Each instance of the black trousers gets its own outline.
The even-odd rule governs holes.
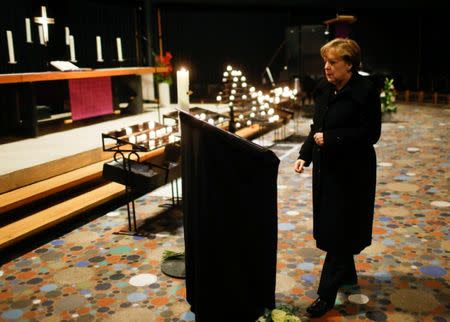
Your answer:
[[[353,254],[339,253],[335,253],[327,252],[321,275],[318,291],[319,296],[330,303],[334,303],[336,299],[337,293],[340,286],[349,282],[356,283],[357,279],[357,275],[354,261]]]

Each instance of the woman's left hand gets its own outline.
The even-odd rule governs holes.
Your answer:
[[[316,144],[320,146],[323,146],[324,144],[324,139],[323,132],[318,132],[314,134],[314,139]]]

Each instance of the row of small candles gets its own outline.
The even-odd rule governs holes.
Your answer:
[[[128,127],[123,128],[107,133],[109,135],[116,138],[124,140],[126,137],[129,143],[145,146],[147,145],[150,150],[157,148],[164,145],[164,144],[177,142],[178,138],[173,132],[174,132],[173,126],[165,126],[160,124],[153,121],[149,121]]]
[[[207,120],[207,116],[205,113],[202,113],[198,114],[193,115],[198,119],[203,120],[201,121],[206,121],[210,124],[212,125],[216,125],[224,122],[225,120],[225,118],[221,116],[220,116],[216,119],[215,119],[211,117],[210,116]]]
[[[251,98],[257,98],[258,101],[266,100],[276,104],[280,103],[280,97],[287,97],[295,100],[295,95],[297,94],[297,90],[295,89],[292,90],[288,87],[281,88],[283,87],[275,88],[275,89],[270,92],[276,96],[267,95],[269,94],[264,95],[262,91],[256,91],[255,87],[249,87],[249,94]],[[235,96],[237,93],[235,89],[231,89],[231,95],[227,98],[231,101],[233,101],[237,98]],[[219,103],[223,99],[221,95],[217,95],[216,99]],[[242,94],[241,98],[245,100],[249,97],[245,94]]]

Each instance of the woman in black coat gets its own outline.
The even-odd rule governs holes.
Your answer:
[[[300,151],[294,169],[299,173],[313,161],[313,232],[317,247],[327,252],[321,276],[318,292],[319,298],[308,307],[307,312],[314,317],[323,315],[333,307],[339,287],[344,284],[357,284],[357,278],[353,255],[358,253],[371,244],[376,180],[376,155],[373,146],[379,139],[381,130],[381,114],[379,93],[370,80],[359,75],[357,71],[360,64],[360,49],[357,43],[349,39],[337,38],[322,46],[321,52],[324,62],[326,80],[318,85],[315,95],[315,110],[310,132]]]

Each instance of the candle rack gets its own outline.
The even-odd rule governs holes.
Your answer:
[[[297,90],[291,90],[286,86],[273,89],[268,92],[264,93],[249,85],[246,78],[240,70],[233,69],[233,66],[228,66],[222,75],[222,89],[218,94],[216,98],[218,102],[228,106],[230,118],[228,129],[231,133],[254,125],[258,125],[256,134],[251,137],[261,136],[269,131],[274,130],[275,140],[286,138],[286,132],[285,125],[294,117],[293,111],[283,107],[286,101],[290,103],[296,98]],[[282,133],[278,133],[280,127]]]
[[[103,151],[114,152],[113,160],[103,165],[103,178],[125,185],[125,191],[127,207],[128,225],[128,231],[120,231],[120,233],[139,235],[136,219],[136,213],[134,199],[138,196],[160,187],[168,182],[170,173],[168,173],[176,168],[173,165],[169,166],[162,166],[148,162],[142,162],[138,152],[149,152],[153,150],[165,147],[165,150],[172,151],[172,148],[167,149],[168,146],[174,145],[180,140],[174,133],[176,128],[169,126],[165,126],[155,122],[151,121],[122,128],[104,133],[102,133],[102,141]],[[174,190],[172,185],[172,204],[174,204]]]

